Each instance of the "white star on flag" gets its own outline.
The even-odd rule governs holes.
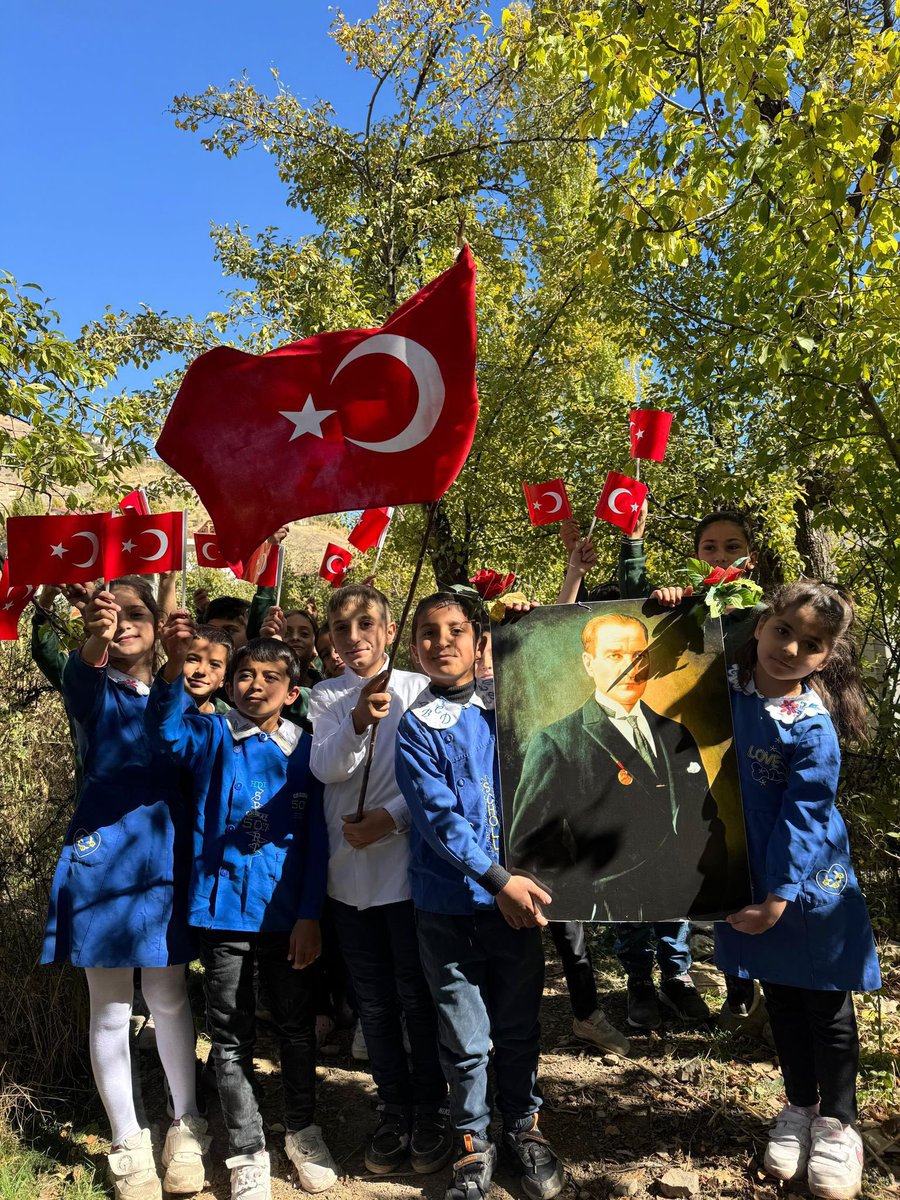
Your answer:
[[[310,393],[301,411],[279,411],[281,415],[293,423],[295,427],[289,440],[292,441],[307,433],[325,440],[321,428],[321,424],[328,416],[333,415],[336,410],[320,410],[316,409]]]
[[[67,552],[67,548],[63,547],[62,543],[51,546],[51,556],[62,558],[63,554]]]
[[[632,512],[633,511],[637,511],[639,507],[640,506],[636,503],[632,503],[630,507]]]
[[[135,544],[132,540],[128,539],[122,543],[122,551],[130,553],[135,549]]]
[[[637,429],[635,432],[635,436],[636,440],[640,440],[644,434],[644,429]]]

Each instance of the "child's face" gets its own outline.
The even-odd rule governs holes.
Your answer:
[[[706,527],[702,532],[697,550],[698,557],[712,566],[726,568],[731,566],[737,559],[748,557],[747,569],[755,567],[756,555],[752,552],[745,533],[741,526],[729,521],[716,521]]]
[[[832,639],[812,606],[803,604],[790,607],[780,614],[771,614],[759,621],[755,630],[757,645],[756,683],[764,694],[783,695],[799,690],[801,682],[824,667],[831,653]]]
[[[186,658],[183,670],[186,691],[199,706],[223,686],[228,660],[228,650],[223,644],[196,637],[192,642]]]
[[[240,713],[259,726],[273,728],[277,726],[283,707],[292,704],[300,695],[300,688],[291,686],[287,665],[282,662],[264,662],[251,659],[243,659],[229,686],[234,705]]]
[[[120,608],[115,636],[109,646],[109,657],[111,662],[126,670],[149,658],[152,653],[157,635],[156,620],[133,587],[124,586],[115,589],[114,597]]]
[[[322,631],[319,635],[316,642],[316,649],[323,666],[324,673],[326,678],[335,678],[343,674],[345,665],[335,649],[329,632]]]
[[[294,652],[304,667],[308,666],[314,656],[315,650],[315,638],[313,628],[307,618],[301,613],[293,612],[286,615],[286,629],[285,642]]]
[[[381,670],[387,646],[392,643],[396,632],[396,624],[387,621],[372,607],[362,602],[348,605],[332,618],[329,618],[329,627],[334,647],[344,664],[360,676],[366,677],[376,674]]]
[[[413,658],[422,671],[437,685],[445,687],[460,686],[474,680],[477,647],[475,629],[463,610],[455,604],[426,609],[419,617],[412,649]]]
[[[231,617],[213,618],[206,623],[227,632],[230,636],[235,650],[245,645],[247,641],[247,624],[245,619],[242,623],[238,618]]]

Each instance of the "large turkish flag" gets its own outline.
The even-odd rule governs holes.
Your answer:
[[[215,526],[222,555],[229,561],[243,560],[279,525],[302,516],[437,500],[455,479],[470,449],[476,424],[474,262],[467,246],[452,267],[403,304],[379,329],[323,333],[257,357],[223,345],[203,354],[189,366],[157,444],[159,455],[195,487]]]

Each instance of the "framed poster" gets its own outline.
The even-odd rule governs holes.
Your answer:
[[[750,902],[750,886],[721,623],[700,624],[696,602],[665,610],[650,600],[618,600],[599,603],[543,607],[493,631],[493,656],[507,867],[528,870],[554,895],[548,919],[634,922],[720,918]]]

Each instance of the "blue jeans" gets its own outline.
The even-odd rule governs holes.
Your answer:
[[[445,1102],[447,1090],[438,1051],[437,1018],[421,962],[412,900],[361,909],[330,899],[330,906],[338,939],[352,983],[378,1097],[383,1103],[409,1110],[415,1105],[437,1108]],[[411,1071],[403,1045],[400,1015],[404,1013],[410,1046]]]
[[[636,982],[647,982],[651,980],[655,958],[659,965],[662,979],[666,980],[687,972],[692,964],[689,942],[690,922],[665,922],[652,924],[616,924],[616,938],[614,950],[629,979]]]
[[[254,1087],[253,1057],[256,1039],[256,994],[254,984],[254,964],[258,969],[260,984],[265,988],[279,1041],[286,1130],[292,1132],[305,1128],[314,1121],[315,1085],[315,1030],[314,979],[311,969],[294,970],[287,958],[289,933],[226,932],[206,929],[199,931],[200,956],[205,970],[204,982],[208,1023],[218,1092],[228,1136],[230,1155],[252,1154],[265,1148],[265,1138]]]
[[[513,930],[495,908],[464,916],[416,912],[423,967],[437,1008],[441,1061],[450,1087],[452,1123],[456,1131],[488,1132],[492,1113],[488,1084],[488,1049],[493,1039],[497,1105],[507,1129],[514,1129],[529,1119],[542,1105],[537,1083],[540,1031],[539,1014],[544,982],[544,957],[539,929]]]

